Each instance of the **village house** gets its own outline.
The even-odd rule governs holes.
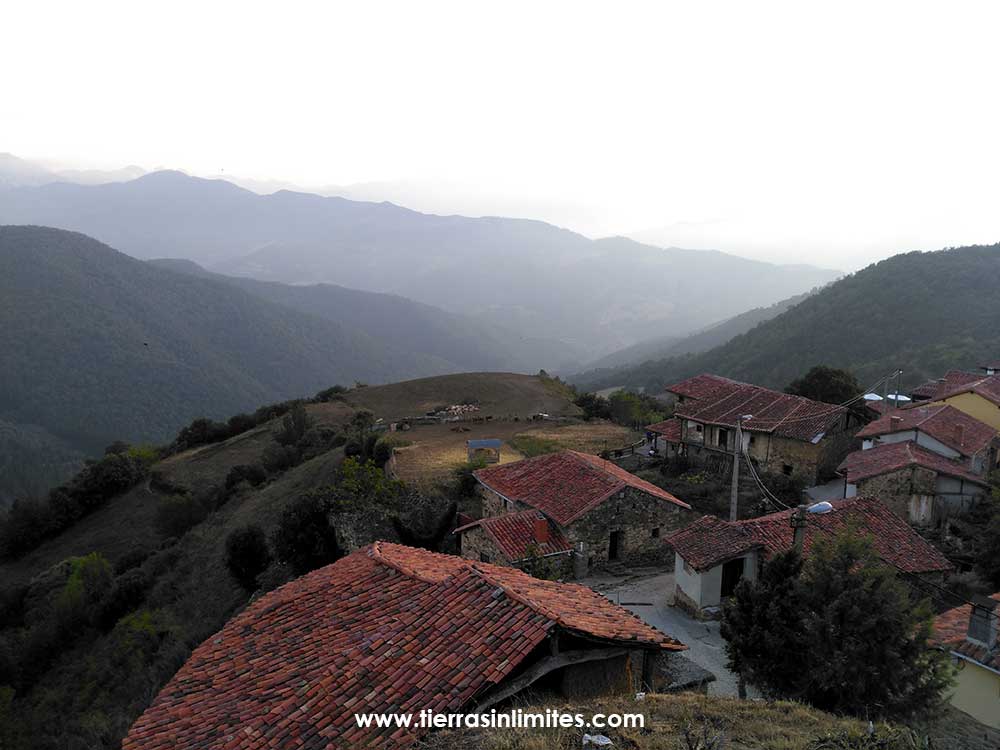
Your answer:
[[[685,646],[587,587],[536,579],[520,571],[378,541],[259,598],[198,647],[130,729],[122,750],[263,750],[273,748],[323,749],[332,747],[407,748],[429,731],[415,720],[410,727],[358,725],[357,713],[481,713],[535,684],[572,698],[664,688],[661,677]]]
[[[572,574],[572,559],[573,547],[558,525],[538,510],[529,510],[474,520],[457,528],[454,533],[459,535],[461,555],[466,558],[483,562],[515,567],[544,563],[547,569],[563,578]]]
[[[735,448],[737,430],[742,434],[742,448],[762,471],[795,477],[811,487],[831,475],[850,447],[853,430],[865,421],[847,409],[710,374],[702,374],[665,388],[674,406],[673,418],[646,428],[653,439],[654,451],[667,457],[682,455],[695,462],[708,463],[714,460],[730,461]]]
[[[947,404],[1000,431],[1000,376],[990,364],[983,366],[984,372],[993,374],[974,374],[956,370],[949,371],[942,379],[922,384],[911,392],[914,402],[901,408],[914,408],[919,405]]]
[[[818,504],[802,511],[805,521],[794,528],[791,520],[798,510],[787,510],[752,519],[730,522],[711,516],[705,516],[667,537],[664,542],[676,554],[674,604],[699,617],[711,618],[720,616],[722,602],[732,595],[740,579],[756,580],[763,564],[769,557],[798,544],[807,557],[817,538],[853,527],[871,536],[876,554],[883,560],[905,573],[938,581],[952,567],[940,552],[919,536],[908,524],[893,513],[877,498],[854,498]]]
[[[948,695],[949,704],[988,726],[1000,729],[1000,638],[997,633],[1000,614],[1000,592],[988,597],[976,597],[972,602],[947,611],[937,617],[934,622],[934,637],[936,642],[950,653],[956,668],[955,685]]]
[[[876,496],[898,516],[914,524],[940,526],[949,515],[971,509],[991,488],[983,477],[972,472],[961,463],[947,458],[911,440],[901,442],[890,442],[850,453],[838,469],[845,481],[844,497]]]
[[[893,410],[864,427],[855,436],[863,440],[862,449],[866,450],[882,445],[910,441],[959,464],[978,476],[984,477],[1000,465],[1000,433],[993,427],[947,404],[918,405],[912,408]]]
[[[523,515],[528,510],[539,512],[549,523],[548,551],[552,554],[565,554],[561,546],[567,541],[572,547],[573,575],[582,576],[595,564],[614,561],[630,564],[670,561],[661,544],[662,536],[692,520],[690,506],[665,490],[635,476],[608,460],[580,452],[566,450],[516,462],[483,468],[475,471],[484,522],[458,528],[461,553],[464,557],[513,565],[529,546],[538,551],[542,526],[537,517]],[[485,520],[517,513],[519,518],[503,521]]]

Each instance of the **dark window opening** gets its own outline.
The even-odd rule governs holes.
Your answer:
[[[491,562],[490,557],[488,554],[484,553],[480,553],[479,557],[480,561],[481,562],[485,563],[489,563]]]
[[[656,527],[651,530],[651,538],[659,538],[660,534],[660,527]]]
[[[717,442],[718,446],[725,448],[728,446],[728,437],[729,433],[727,429],[720,428],[718,429]]]
[[[793,473],[793,466],[789,464],[783,464],[782,471],[784,475],[789,476]]]

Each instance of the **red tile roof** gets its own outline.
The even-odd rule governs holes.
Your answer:
[[[988,486],[987,482],[958,463],[926,449],[912,441],[894,443],[885,443],[866,450],[860,450],[850,453],[838,467],[837,471],[846,476],[848,482],[853,484],[859,481],[914,466],[919,466],[943,475],[958,478],[982,486]]]
[[[972,608],[972,604],[964,604],[947,611],[936,617],[934,621],[934,639],[936,643],[947,647],[952,651],[972,659],[995,670],[1000,670],[1000,638],[990,651],[983,646],[969,641],[966,638]],[[993,610],[993,617],[1000,617],[1000,606]],[[990,598],[1000,602],[1000,592],[993,594]]]
[[[904,431],[919,430],[966,456],[972,456],[988,448],[998,436],[997,430],[948,404],[934,404],[894,410],[869,424],[857,433],[857,437],[872,437]],[[895,416],[900,421],[894,426],[892,421]]]
[[[671,392],[692,391],[701,395],[675,405],[675,416],[703,423],[735,428],[737,419],[752,414],[751,419],[742,422],[742,428],[748,431],[765,433],[806,441],[816,441],[838,421],[846,410],[841,407],[711,375],[703,375],[666,388]],[[699,381],[696,388],[690,386],[691,381]]]
[[[969,392],[977,394],[994,404],[1000,406],[1000,375],[985,376],[981,374],[975,374],[954,370],[948,372],[941,381],[936,391],[930,396],[930,400],[943,400],[960,394]],[[931,384],[927,383],[920,387],[921,389]],[[912,405],[902,408],[913,408]]]
[[[745,554],[751,550],[761,546],[741,524],[722,520],[715,516],[705,515],[688,526],[672,533],[665,538],[666,543],[677,552],[695,570],[702,571],[715,566],[729,559]]]
[[[690,399],[707,399],[714,398],[720,391],[724,393],[731,387],[740,383],[730,379],[708,373],[704,373],[666,387],[667,392]]]
[[[656,433],[664,438],[667,442],[678,443],[681,441],[682,422],[677,418],[672,418],[650,425],[645,428],[648,431]]]
[[[274,748],[401,747],[416,741],[424,730],[356,726],[354,712],[456,712],[473,704],[510,674],[557,626],[601,640],[679,651],[686,648],[587,587],[537,580],[521,572],[387,543],[376,543],[267,594],[228,622],[221,631],[201,644],[130,729],[122,750],[262,750]]]
[[[510,500],[519,502],[541,511],[557,523],[564,526],[570,524],[620,491],[629,487],[683,508],[691,507],[666,491],[625,471],[610,461],[588,454],[567,450],[506,464],[491,466],[475,471],[474,476],[487,488]]]
[[[853,498],[831,502],[835,510],[824,514],[810,514],[802,551],[807,557],[816,539],[850,528],[857,528],[860,532],[871,536],[875,552],[880,558],[904,572],[917,573],[944,571],[953,569],[947,559],[877,498]],[[705,570],[755,548],[761,549],[765,557],[792,548],[793,534],[790,522],[791,509],[760,517],[736,522],[700,519],[698,528],[688,527],[666,537],[665,542],[679,553],[695,570]]]
[[[529,545],[534,545],[537,549],[537,554],[544,555],[555,554],[572,551],[572,546],[557,525],[545,517],[543,513],[533,509],[517,513],[513,513],[476,520],[456,529],[454,533],[460,534],[468,530],[479,527],[487,534],[501,551],[512,561],[518,561],[527,558]],[[546,522],[548,529],[548,542],[537,543],[535,536],[535,521]]]

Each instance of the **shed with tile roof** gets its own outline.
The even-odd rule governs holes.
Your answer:
[[[763,563],[772,555],[790,549],[795,541],[791,521],[792,509],[731,523],[708,515],[667,537],[664,542],[676,554],[674,602],[698,616],[717,616],[723,600],[732,595],[737,583],[744,578],[755,580]],[[814,543],[825,536],[852,529],[871,536],[875,552],[890,565],[907,574],[937,579],[952,568],[950,564],[934,547],[924,540],[903,520],[896,516],[879,498],[854,498],[831,502],[832,511],[822,514],[810,514],[804,533],[803,554],[808,555]]]

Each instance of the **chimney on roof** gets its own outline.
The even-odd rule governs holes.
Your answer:
[[[957,424],[954,429],[955,439],[958,445],[964,445],[964,424]]]
[[[801,553],[803,549],[807,520],[807,515],[808,506],[804,504],[800,504],[792,513],[790,521],[793,532],[793,546]]]
[[[998,602],[991,598],[978,595],[973,597],[967,636],[967,640],[977,643],[991,650],[997,643],[998,619],[1000,619],[1000,613],[995,612]]]
[[[894,415],[890,416],[890,431],[894,431],[898,430],[900,426],[902,421],[901,417]]]
[[[535,518],[533,524],[533,534],[535,542],[539,544],[546,544],[549,540],[549,528],[547,519],[543,518]]]

